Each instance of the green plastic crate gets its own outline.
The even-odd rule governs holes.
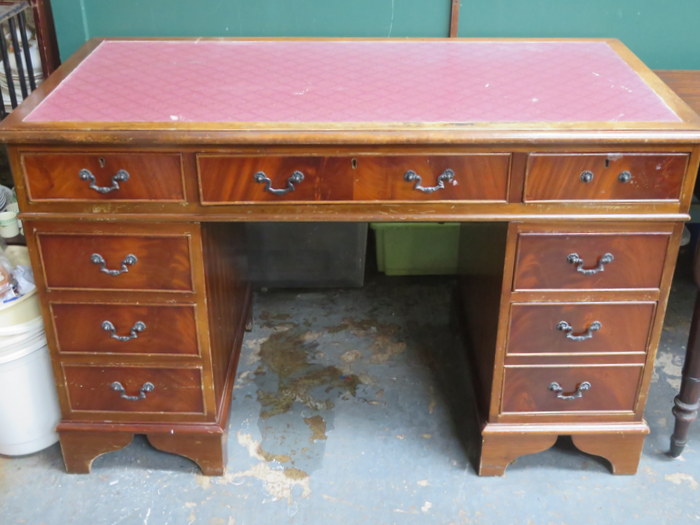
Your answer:
[[[456,274],[458,267],[460,223],[372,223],[371,228],[375,231],[376,247],[377,269],[387,275],[429,275]]]

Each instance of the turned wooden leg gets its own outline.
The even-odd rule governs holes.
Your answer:
[[[124,448],[133,440],[133,433],[127,432],[103,432],[59,430],[60,443],[65,466],[67,472],[86,474],[90,472],[92,462],[100,455]]]
[[[497,434],[485,433],[482,437],[482,446],[479,470],[479,476],[499,476],[503,475],[507,466],[520,456],[541,452],[552,447],[556,441],[558,435],[554,434],[502,433]]]
[[[148,433],[147,438],[151,445],[157,449],[189,458],[199,466],[203,474],[212,476],[223,475],[226,462],[226,450],[225,433],[213,433],[209,434],[188,432],[182,433]]]
[[[580,434],[571,436],[574,445],[583,452],[602,457],[610,462],[613,474],[636,474],[643,447],[645,433],[637,433],[635,434]]]
[[[671,438],[671,444],[669,454],[673,457],[678,457],[682,452],[686,444],[690,425],[697,417],[700,404],[700,294],[698,294],[694,308],[682,377],[681,389],[674,401],[673,414],[675,418],[674,432]],[[696,254],[695,262],[696,266],[700,263]]]

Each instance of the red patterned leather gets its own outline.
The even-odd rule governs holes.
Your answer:
[[[101,43],[53,93],[24,119],[28,121],[167,122],[330,122],[506,122],[677,121],[681,120],[605,42],[325,41],[108,41]]]

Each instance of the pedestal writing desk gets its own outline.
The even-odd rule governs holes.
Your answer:
[[[619,42],[604,40],[247,40],[100,40],[89,42],[3,123],[0,133],[8,146],[42,305],[63,416],[58,428],[66,467],[70,472],[87,472],[95,456],[125,446],[135,433],[144,433],[155,447],[190,457],[208,474],[222,474],[225,464],[225,431],[239,350],[250,307],[241,224],[245,221],[458,221],[462,223],[463,323],[473,361],[483,421],[480,474],[501,474],[512,459],[551,447],[558,435],[571,435],[578,449],[607,458],[617,473],[635,473],[647,429],[643,414],[679,240],[700,158],[698,117]]]

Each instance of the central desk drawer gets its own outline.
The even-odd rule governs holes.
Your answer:
[[[594,352],[633,352],[640,353],[645,352],[656,306],[655,302],[588,303],[521,303],[512,305],[509,331],[508,354],[576,354]]]
[[[521,232],[518,236],[518,242],[513,290],[576,289],[659,289],[671,234],[663,232],[655,233],[615,232],[607,233],[562,232],[558,233]]]
[[[199,356],[195,311],[195,305],[165,305],[82,303],[54,303],[50,305],[59,354],[117,354],[122,355],[145,354]]]
[[[29,201],[184,201],[185,199],[181,158],[180,154],[152,153],[66,153],[26,152],[21,154],[21,162]]]
[[[679,200],[684,176],[688,161],[688,153],[635,153],[592,154],[582,153],[558,154],[531,154],[528,159],[525,189],[525,201],[572,201],[589,200],[594,201]]]
[[[153,413],[183,413],[200,414],[204,412],[204,403],[202,385],[202,371],[197,368],[163,368],[124,366],[64,365],[63,370],[71,411],[112,412]]]
[[[505,372],[502,402],[502,413],[521,413],[603,411],[630,412],[634,411],[643,368],[643,365],[607,365],[601,366],[586,365],[582,366],[556,366],[506,367]]]
[[[48,288],[178,291],[193,291],[193,281],[191,265],[191,238],[187,235],[134,235],[44,232],[38,231],[36,236]]]
[[[511,154],[503,153],[460,155],[392,155],[324,156],[240,156],[201,154],[196,157],[202,203],[206,205],[249,202],[384,201],[428,201],[445,200],[506,202]]]

